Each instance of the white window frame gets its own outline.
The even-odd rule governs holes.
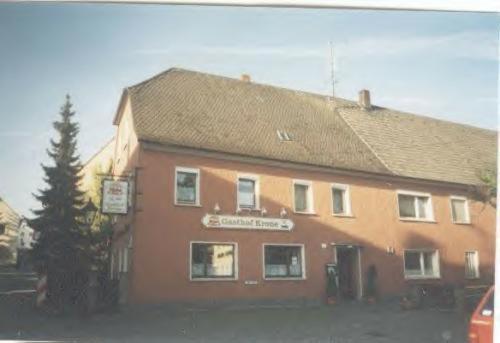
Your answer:
[[[299,180],[295,179],[292,184],[293,202],[293,207],[294,213],[303,214],[315,214],[314,201],[313,189],[313,185],[312,181],[306,180]],[[299,185],[308,186],[307,197],[308,209],[305,211],[300,211],[296,210],[295,205],[296,204],[295,197],[296,196],[295,191],[295,185]]]
[[[262,248],[262,272],[263,280],[270,281],[276,281],[297,280],[306,280],[306,269],[305,248],[305,244],[299,243],[263,243]],[[301,253],[302,277],[266,277],[266,273],[265,250],[266,246],[276,246],[281,247],[285,246],[296,247],[301,247]]]
[[[450,213],[452,221],[455,224],[471,224],[470,216],[468,199],[466,197],[462,196],[457,196],[454,195],[450,196],[450,203],[449,201],[450,207]],[[453,200],[464,201],[464,205],[465,207],[464,211],[466,219],[464,222],[455,221],[453,217]]]
[[[236,208],[239,210],[244,210],[259,211],[260,209],[260,187],[259,176],[254,174],[239,174],[237,175],[236,186],[236,203],[237,201]],[[243,207],[242,209],[240,206],[239,183],[240,179],[246,179],[254,181],[255,187],[255,207],[253,208]]]
[[[202,281],[200,282],[213,281],[237,281],[239,273],[238,262],[238,243],[236,242],[207,241],[190,241],[189,244],[189,280],[195,282]],[[227,277],[209,278],[205,277],[201,278],[192,278],[192,252],[193,244],[209,244],[218,245],[216,244],[225,245],[234,245],[234,277]]]
[[[440,268],[440,255],[438,249],[428,248],[424,248],[422,249],[404,249],[403,254],[403,264],[404,278],[408,280],[417,279],[441,279]],[[420,263],[421,275],[407,275],[406,270],[406,252],[416,252],[420,253]],[[436,269],[435,275],[429,276],[425,274],[424,270],[423,255],[422,253],[426,253],[427,252],[435,252],[437,260],[436,266],[437,270]]]
[[[346,184],[333,183],[332,185],[331,183],[331,211],[333,216],[344,217],[352,217],[351,203],[350,190],[350,186]],[[333,191],[334,189],[341,190],[344,192],[343,200],[343,204],[344,212],[342,213],[334,213],[334,198]]]
[[[195,168],[181,167],[176,166],[175,168],[174,189],[175,189],[174,194],[174,204],[180,206],[182,206],[201,207],[200,192],[200,181],[201,175],[200,170],[199,168]],[[197,174],[196,183],[196,202],[193,204],[178,202],[177,197],[177,183],[178,173],[181,172]]]
[[[418,192],[414,191],[402,190],[397,190],[396,194],[397,206],[397,213],[400,220],[405,221],[412,221],[431,222],[435,222],[434,210],[433,209],[432,195],[429,193]],[[414,204],[416,217],[400,217],[399,195],[406,195],[415,197],[415,202]],[[419,210],[416,202],[417,197],[426,197],[429,199],[427,203],[427,209],[428,217],[424,218],[418,218]]]
[[[465,259],[468,253],[473,253],[474,255],[475,260],[474,261],[475,275],[471,277],[467,275],[467,264],[465,263],[464,274],[466,279],[471,280],[479,279],[480,277],[480,267],[479,252],[476,250],[467,250],[469,251],[465,251],[464,258],[464,262],[468,262]]]

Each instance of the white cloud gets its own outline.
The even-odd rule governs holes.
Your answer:
[[[498,60],[498,41],[496,35],[486,31],[464,31],[460,32],[441,35],[385,36],[367,36],[360,38],[354,38],[347,41],[335,42],[335,55],[343,58],[351,58],[373,56],[402,56],[428,52],[433,55],[454,58],[469,58],[485,60]],[[163,55],[184,53],[185,54],[209,55],[241,57],[257,57],[262,56],[276,58],[315,58],[327,60],[329,56],[329,48],[325,41],[324,45],[307,47],[293,46],[204,46],[190,46],[163,48],[142,49],[135,51],[136,54],[147,55]]]
[[[487,31],[464,31],[443,35],[407,36],[382,36],[357,39],[347,42],[343,42],[337,45],[336,48],[341,56],[351,57],[362,56],[401,56],[428,52],[433,55],[439,55],[452,58],[470,58],[486,60],[498,60],[498,40],[496,36]]]

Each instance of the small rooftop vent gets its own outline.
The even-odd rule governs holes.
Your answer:
[[[292,139],[291,135],[287,132],[282,130],[277,130],[277,134],[280,141],[284,142],[288,141],[292,141]]]
[[[251,82],[251,76],[248,74],[241,74],[240,79],[241,81],[246,82]]]

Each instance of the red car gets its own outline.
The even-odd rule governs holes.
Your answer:
[[[472,316],[470,321],[469,332],[469,343],[493,343],[493,333],[494,311],[494,287],[492,286],[484,296],[479,303]]]

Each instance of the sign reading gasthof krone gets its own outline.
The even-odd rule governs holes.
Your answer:
[[[114,180],[104,179],[102,187],[102,213],[111,214],[127,214],[128,210],[128,181],[118,180]]]
[[[294,225],[293,221],[289,219],[275,218],[253,217],[232,216],[226,215],[206,214],[202,219],[202,223],[205,227],[209,228],[232,229],[243,229],[266,230],[286,231],[290,231],[293,229]]]

